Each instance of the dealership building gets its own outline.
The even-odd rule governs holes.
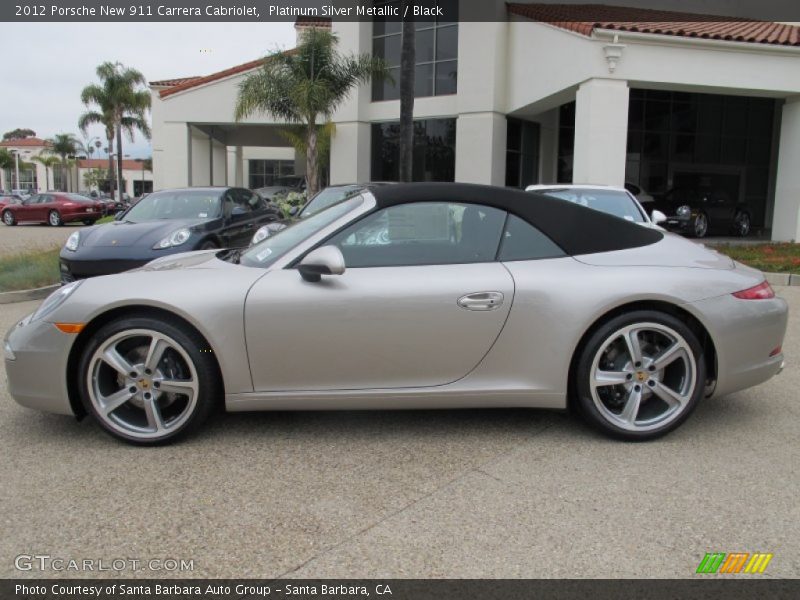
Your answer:
[[[497,3],[497,22],[423,22],[417,23],[414,176],[416,180],[455,181],[521,187],[533,183],[591,183],[621,185],[628,181],[655,195],[676,187],[699,186],[719,189],[751,207],[753,227],[774,240],[800,240],[800,26],[751,20],[715,20],[699,15],[675,14],[628,7]],[[211,75],[152,82],[154,188],[238,184],[253,188],[270,184],[277,176],[302,173],[303,162],[280,134],[281,124],[266,114],[235,122],[234,109],[239,83],[262,63],[259,59]],[[335,114],[329,177],[333,184],[397,179],[399,86],[385,82],[357,87]],[[297,22],[298,35],[311,26],[333,27],[344,53],[371,52],[384,57],[398,80],[401,24],[389,22]]]

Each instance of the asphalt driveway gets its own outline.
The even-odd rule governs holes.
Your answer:
[[[113,440],[90,422],[42,414],[16,406],[2,387],[0,397],[0,577],[60,575],[52,572],[15,571],[14,558],[21,554],[45,554],[66,559],[192,559],[195,570],[174,575],[210,577],[690,577],[706,552],[774,552],[765,576],[800,576],[800,369],[800,287],[777,289],[791,304],[790,330],[784,348],[790,364],[781,375],[758,388],[703,403],[685,426],[658,442],[639,444],[615,442],[601,437],[562,413],[527,410],[343,413],[275,413],[225,415],[181,445],[151,449],[129,447]],[[35,307],[35,303],[0,305],[0,329],[4,330]],[[105,576],[161,576],[165,573],[123,570]],[[60,573],[84,578],[96,573]]]

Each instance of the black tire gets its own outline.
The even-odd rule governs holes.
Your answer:
[[[158,318],[146,316],[134,316],[112,321],[96,331],[83,349],[78,371],[80,396],[87,413],[93,416],[105,431],[116,438],[135,445],[148,446],[161,445],[171,443],[197,430],[220,403],[222,395],[222,385],[217,364],[205,341],[196,331],[184,325],[168,323]],[[197,397],[193,409],[181,425],[159,437],[145,439],[116,429],[101,416],[94,404],[88,388],[92,358],[102,344],[115,336],[133,330],[149,330],[163,334],[177,342],[192,362],[197,376]]]
[[[17,221],[12,211],[7,210],[3,212],[3,221],[5,225],[10,226],[17,226]]]
[[[710,221],[705,213],[699,212],[692,220],[691,227],[689,234],[690,237],[699,238],[704,238],[707,236],[710,226]]]
[[[703,396],[706,382],[706,368],[704,355],[701,344],[693,330],[682,321],[671,315],[657,311],[642,310],[628,313],[613,318],[604,323],[593,332],[578,351],[578,358],[574,374],[574,407],[587,423],[609,436],[628,441],[646,441],[660,437],[680,426],[689,416]],[[639,431],[622,427],[601,412],[592,393],[592,375],[595,359],[614,335],[622,329],[638,324],[654,324],[665,327],[682,337],[689,349],[694,360],[694,387],[687,390],[686,395],[689,398],[678,412],[661,426]],[[661,403],[660,399],[649,391],[645,382],[640,379],[642,394],[651,394],[647,399],[643,398],[636,414],[649,402]],[[637,380],[635,375],[628,385],[633,386]],[[623,393],[624,385],[613,387]],[[642,365],[639,372],[646,372],[646,368]]]
[[[734,218],[733,233],[739,237],[747,237],[751,230],[751,222],[750,215],[744,211],[738,211]]]
[[[48,224],[52,226],[63,226],[64,222],[60,214],[55,210],[51,210],[48,214]]]
[[[91,219],[87,219],[82,222],[86,225],[89,226],[90,226],[94,225],[96,222],[96,220]]]
[[[204,242],[199,246],[198,250],[208,250],[219,249],[219,245],[214,242],[215,241],[208,240]]]

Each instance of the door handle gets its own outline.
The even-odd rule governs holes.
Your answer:
[[[478,311],[488,311],[493,310],[499,307],[503,304],[504,296],[501,292],[492,291],[490,292],[478,292],[465,295],[458,299],[457,304],[464,309]]]

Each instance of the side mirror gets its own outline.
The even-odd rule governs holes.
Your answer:
[[[289,215],[291,216],[295,216],[299,211],[299,207],[297,206],[292,206],[289,210]]]
[[[115,221],[120,221],[124,215],[127,211],[125,210],[120,210],[116,212],[114,218]]]
[[[662,212],[658,210],[653,210],[651,214],[651,219],[654,224],[659,224],[664,222],[667,220],[667,216]]]
[[[298,266],[298,270],[301,276],[305,281],[314,282],[319,282],[322,275],[342,275],[345,271],[345,262],[342,254],[338,247],[332,245],[328,245],[316,249],[305,256]]]

